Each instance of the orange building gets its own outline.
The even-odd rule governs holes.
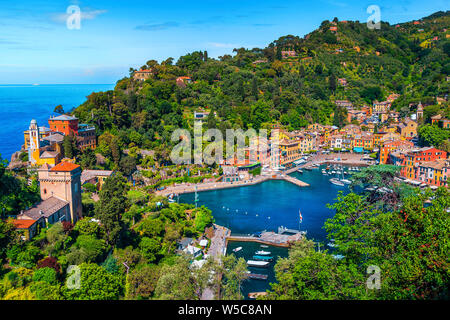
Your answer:
[[[56,117],[52,117],[48,120],[49,124],[50,130],[56,132],[60,132],[64,134],[65,135],[70,135],[71,131],[76,137],[78,134],[78,119],[75,117],[67,115],[61,115]]]
[[[395,150],[403,149],[402,150],[412,149],[414,145],[411,141],[403,140],[395,140],[393,141],[387,141],[383,143],[383,144],[380,148],[379,156],[379,160],[380,164],[385,164],[389,162],[389,154]]]

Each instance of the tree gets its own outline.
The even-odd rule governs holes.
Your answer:
[[[72,133],[68,135],[65,135],[63,139],[63,144],[64,156],[71,159],[75,157],[77,151],[76,142],[76,138]]]
[[[258,100],[258,82],[257,77],[253,77],[252,82],[252,94],[255,100]]]
[[[383,99],[383,95],[381,90],[380,87],[376,86],[372,86],[364,89],[361,93],[361,97],[369,104],[376,100],[378,101],[382,101]]]
[[[46,282],[49,284],[53,285],[57,284],[57,274],[54,268],[45,267],[36,270],[33,275],[33,281],[37,282],[41,281]]]
[[[155,298],[163,300],[198,300],[199,298],[195,290],[196,281],[194,276],[190,269],[189,259],[183,257],[178,257],[173,265],[163,265],[160,274],[155,290]]]
[[[148,262],[154,262],[157,258],[157,256],[161,248],[160,242],[155,239],[152,239],[147,237],[143,237],[140,242],[139,247],[141,251],[142,256],[148,260]]]
[[[100,200],[95,204],[95,215],[101,222],[105,230],[105,239],[108,244],[115,244],[119,239],[122,227],[121,215],[128,209],[129,205],[126,195],[129,189],[126,179],[119,173],[117,173],[112,176],[107,178],[99,195]]]
[[[278,260],[275,268],[277,283],[271,285],[271,290],[266,298],[268,299],[297,300],[337,300],[360,299],[365,297],[365,280],[362,273],[359,273],[355,265],[348,266],[340,262],[325,252],[315,252],[313,241],[306,241],[296,244],[289,252],[289,257]]]
[[[109,273],[103,268],[95,264],[88,263],[84,263],[79,266],[81,275],[80,282],[80,289],[70,289],[64,288],[63,292],[66,299],[73,300],[117,300],[124,294],[124,282],[123,275],[119,274],[113,274]],[[70,279],[71,274],[69,274],[67,279]]]
[[[136,169],[136,159],[130,156],[124,156],[120,161],[120,168],[122,172],[126,177],[130,177],[132,174]]]
[[[345,108],[341,107],[337,107],[335,110],[335,113],[333,119],[333,125],[338,126],[336,127],[342,128],[347,122],[347,111]]]
[[[220,272],[223,273],[221,284],[221,294],[220,299],[227,300],[238,300],[243,299],[241,289],[242,283],[247,277],[247,264],[242,257],[238,259],[233,255],[228,255],[223,257],[222,258],[222,267],[220,268]]]
[[[7,251],[11,246],[12,245],[16,235],[15,232],[15,228],[13,224],[2,220],[0,220],[0,266],[3,266]]]
[[[54,110],[53,112],[60,114],[64,114],[65,112],[62,106],[63,105],[57,105]]]
[[[420,142],[422,146],[434,146],[438,148],[442,146],[446,146],[445,142],[447,142],[450,138],[450,130],[446,129],[442,129],[435,125],[427,124],[426,125],[419,127],[418,134],[419,138],[419,142]]]
[[[58,274],[61,270],[61,267],[56,258],[50,256],[43,259],[38,262],[37,267],[38,269],[43,268],[51,268],[55,270]]]
[[[81,154],[80,159],[80,165],[81,165],[83,169],[94,169],[96,165],[97,161],[95,154],[95,153],[92,149],[88,148]]]
[[[161,267],[154,265],[143,265],[131,271],[127,278],[126,291],[126,299],[148,299],[152,298],[158,281],[161,274]]]
[[[329,78],[329,86],[330,90],[334,93],[336,89],[337,85],[336,80],[336,78],[334,74],[331,74]]]

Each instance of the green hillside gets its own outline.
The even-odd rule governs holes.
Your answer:
[[[450,73],[450,32],[446,30],[450,23],[449,12],[438,12],[421,20],[392,25],[382,21],[380,30],[370,30],[365,23],[354,21],[323,21],[319,28],[303,37],[289,35],[281,37],[262,49],[258,48],[249,49],[241,48],[234,49],[232,54],[213,59],[208,57],[207,52],[194,52],[181,57],[176,62],[171,57],[160,63],[152,59],[141,67],[152,70],[153,76],[145,81],[135,81],[132,76],[134,69],[130,69],[130,76],[119,80],[113,91],[90,94],[86,102],[74,110],[74,114],[84,122],[96,124],[100,135],[107,131],[109,135],[100,137],[100,150],[106,157],[111,153],[104,143],[117,142],[119,149],[134,146],[149,149],[165,149],[173,129],[181,126],[187,128],[192,126],[193,111],[201,108],[216,111],[217,117],[211,115],[206,123],[208,127],[218,127],[223,130],[234,127],[249,128],[260,128],[277,121],[289,129],[298,129],[314,122],[343,126],[343,117],[332,117],[337,112],[345,114],[345,110],[336,110],[333,100],[349,99],[356,107],[371,104],[373,100],[383,101],[391,92],[402,95],[392,104],[404,117],[420,101],[425,105],[435,105],[437,97],[445,97],[449,91],[448,77]],[[184,87],[176,86],[176,78],[180,76],[189,76],[194,81]],[[295,50],[295,57],[282,58],[282,51]],[[432,112],[448,112],[448,105],[443,105]],[[345,78],[347,86],[340,85],[338,78]]]

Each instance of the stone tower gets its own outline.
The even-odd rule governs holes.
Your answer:
[[[72,223],[76,223],[82,216],[81,187],[81,166],[68,162],[62,162],[52,168],[47,163],[38,169],[38,174],[40,185],[40,191],[42,200],[45,200],[51,197],[55,197],[68,202],[69,203],[70,213]]]
[[[423,107],[421,103],[420,101],[417,107],[416,118],[417,121],[419,121],[419,119],[423,118]]]
[[[33,119],[30,124],[29,129],[29,148],[28,152],[29,157],[28,157],[30,162],[34,165],[36,164],[38,159],[39,159],[40,147],[40,139],[39,128],[37,124],[37,121]]]

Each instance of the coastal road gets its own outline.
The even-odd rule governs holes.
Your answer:
[[[214,228],[215,228],[213,237],[211,239],[211,243],[207,255],[215,259],[220,259],[220,257],[226,253],[226,238],[231,234],[230,230],[224,227],[214,224]],[[214,290],[210,288],[206,288],[202,294],[201,300],[214,300],[215,296]]]

